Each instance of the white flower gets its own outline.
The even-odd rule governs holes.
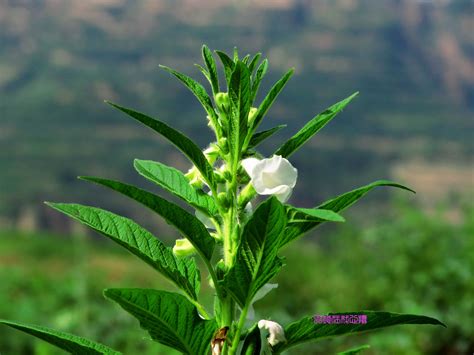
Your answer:
[[[247,158],[242,161],[242,165],[251,179],[251,182],[257,193],[261,195],[274,195],[282,202],[286,202],[290,196],[297,180],[297,169],[292,166],[288,160],[280,156],[276,155],[271,158],[260,160],[253,158]]]
[[[267,320],[261,320],[258,322],[258,326],[261,330],[263,328],[268,330],[269,331],[268,342],[272,347],[276,345],[277,343],[282,342],[286,342],[286,337],[285,339],[284,331],[281,325],[275,322]]]

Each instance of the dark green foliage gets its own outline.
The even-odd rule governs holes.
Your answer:
[[[184,354],[190,355],[199,354],[205,354],[209,352],[211,338],[217,327],[215,320],[204,320],[200,318],[194,306],[185,298],[178,294],[162,291],[147,289],[106,289],[103,294],[108,298],[116,302],[123,308],[139,320],[141,327],[147,331],[153,339],[178,350]]]
[[[257,291],[277,273],[283,265],[283,259],[277,256],[278,248],[278,244],[286,225],[286,219],[284,207],[274,196],[260,205],[245,226],[242,234],[242,238],[237,253],[237,258],[235,266],[230,270],[225,280],[228,288],[237,302],[242,308],[247,307]]]
[[[330,313],[330,315],[367,315],[367,324],[319,324],[314,321],[313,317],[306,317],[285,327],[285,335],[287,339],[286,343],[279,344],[273,349],[278,353],[286,349],[299,343],[310,341],[315,341],[321,338],[326,338],[340,335],[367,331],[399,324],[428,324],[445,326],[444,324],[435,319],[430,317],[405,314],[398,314],[386,312],[360,311],[355,312],[335,313]]]
[[[203,45],[202,54],[207,69],[198,66],[211,84],[216,110],[204,87],[193,79],[168,67],[162,66],[186,86],[198,99],[208,115],[208,125],[215,133],[216,140],[205,153],[189,138],[163,122],[136,111],[115,104],[111,105],[159,133],[180,149],[195,166],[186,174],[160,163],[135,160],[135,168],[142,175],[170,192],[204,214],[213,217],[213,234],[208,231],[210,227],[204,217],[192,214],[182,207],[159,196],[135,186],[112,180],[94,177],[80,178],[112,189],[142,204],[158,214],[179,231],[185,239],[178,241],[172,251],[134,222],[106,211],[86,206],[67,204],[48,204],[54,208],[91,227],[124,247],[160,272],[186,293],[187,298],[179,294],[151,289],[106,289],[103,294],[134,316],[154,340],[186,354],[204,354],[222,345],[225,354],[235,355],[243,345],[244,353],[257,353],[271,343],[273,352],[279,352],[303,342],[401,324],[444,324],[431,317],[383,312],[363,311],[368,319],[365,325],[343,324],[319,325],[309,316],[285,326],[285,337],[279,325],[274,323],[265,323],[273,340],[263,343],[257,328],[251,330],[241,345],[241,334],[245,333],[246,316],[254,301],[262,297],[263,288],[282,268],[284,259],[278,255],[281,247],[323,222],[343,222],[344,218],[337,213],[351,205],[376,186],[393,186],[407,190],[404,186],[388,181],[379,181],[339,196],[313,209],[283,205],[277,192],[260,204],[254,213],[243,211],[247,202],[260,192],[254,174],[241,161],[243,157],[253,157],[253,163],[262,156],[250,148],[272,135],[279,127],[255,134],[257,128],[295,70],[290,69],[269,91],[258,108],[250,109],[268,65],[265,59],[252,77],[259,55],[250,62],[250,54],[239,60],[238,48],[234,48],[233,59],[221,52],[217,52],[224,67],[228,93],[220,93],[217,68],[211,51]],[[276,151],[276,160],[280,162],[300,148],[352,100],[354,94],[315,117]],[[197,251],[209,273],[215,293],[214,315],[209,315],[198,299],[200,284],[200,274],[193,259],[181,260],[191,255]],[[272,186],[291,171],[295,180],[297,175],[296,170],[285,160],[287,172],[278,172],[279,167],[261,173],[262,184]],[[74,346],[84,340],[48,330],[47,340],[58,346]],[[216,247],[221,251],[222,259],[215,262],[213,256]],[[296,181],[280,184],[290,192]],[[235,320],[237,304],[241,309],[239,320]],[[226,334],[223,339],[214,336],[224,329]],[[30,331],[33,335],[44,338],[43,332]],[[208,196],[202,188],[205,184],[210,191]],[[65,344],[63,337],[69,337]]]
[[[210,259],[214,250],[215,242],[208,232],[204,225],[194,216],[181,207],[158,196],[134,186],[126,184],[116,181],[92,177],[80,177],[84,180],[90,181],[110,188],[131,198],[149,208],[160,215],[169,223],[177,228],[183,235],[191,241],[196,248],[206,259]]]
[[[74,354],[95,355],[99,354],[112,355],[117,355],[122,353],[113,350],[103,345],[78,336],[58,331],[41,326],[29,325],[0,319],[0,323],[32,335],[71,353]]]

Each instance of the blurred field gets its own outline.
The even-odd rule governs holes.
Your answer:
[[[204,148],[212,136],[206,125],[204,113],[191,93],[172,77],[158,68],[158,63],[174,67],[199,80],[205,80],[193,63],[201,63],[200,48],[204,42],[211,48],[229,51],[237,45],[242,55],[259,51],[270,60],[269,72],[262,84],[263,93],[291,66],[297,70],[262,124],[262,129],[285,123],[289,125],[261,148],[267,155],[316,114],[355,91],[362,93],[345,111],[291,159],[301,173],[294,197],[298,204],[308,206],[335,194],[380,178],[399,178],[407,185],[418,183],[420,175],[439,176],[433,169],[405,173],[403,167],[420,160],[424,166],[445,166],[449,175],[457,175],[460,169],[471,168],[470,180],[444,182],[443,189],[431,183],[428,195],[461,192],[473,186],[473,162],[474,104],[473,9],[471,0],[441,1],[389,0],[380,2],[369,0],[190,1],[75,0],[59,5],[55,0],[44,0],[33,3],[26,1],[0,2],[0,221],[0,227],[67,232],[71,222],[42,207],[41,200],[52,200],[99,204],[106,208],[118,208],[143,223],[150,223],[134,204],[124,204],[112,194],[76,180],[77,175],[103,176],[138,184],[143,182],[132,169],[133,158],[159,160],[184,170],[190,165],[175,149],[149,131],[104,104],[103,100],[108,99],[156,116],[188,134]]]
[[[256,305],[256,319],[272,319],[284,324],[305,315],[321,314],[331,311],[349,311],[361,309],[384,310],[405,313],[425,314],[438,318],[447,324],[448,328],[425,326],[401,326],[366,335],[326,341],[297,348],[290,354],[310,354],[331,353],[367,343],[372,347],[366,354],[470,354],[474,349],[472,316],[473,312],[472,295],[474,291],[472,280],[474,247],[474,209],[466,205],[462,211],[462,217],[455,225],[441,218],[446,211],[440,210],[430,216],[405,202],[397,202],[397,208],[377,221],[359,221],[360,215],[349,216],[347,225],[337,228],[323,228],[318,231],[318,243],[302,240],[284,250],[283,255],[287,257],[287,265],[275,281],[280,286]],[[109,241],[104,242],[78,236],[65,238],[44,234],[28,234],[3,231],[0,238],[0,317],[42,324],[88,336],[121,350],[126,354],[172,354],[169,350],[151,342],[134,319],[101,296],[102,289],[109,287],[155,287],[171,289],[169,284],[150,268]],[[56,354],[52,347],[18,332],[2,328],[0,332],[0,354]],[[203,291],[205,303],[210,306],[210,290],[203,275]]]

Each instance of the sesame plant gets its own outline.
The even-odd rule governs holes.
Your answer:
[[[253,320],[253,304],[277,286],[269,282],[284,266],[283,251],[289,244],[323,223],[345,221],[340,213],[376,187],[385,186],[412,190],[395,182],[380,180],[335,197],[312,208],[301,208],[287,203],[297,182],[297,170],[288,159],[353,100],[356,93],[330,107],[314,117],[267,158],[258,152],[258,145],[285,126],[281,125],[262,131],[257,130],[267,112],[292,75],[292,68],[277,81],[258,105],[255,100],[261,83],[267,73],[268,61],[259,54],[240,58],[236,50],[231,56],[219,51],[215,52],[223,67],[223,76],[219,78],[214,54],[204,45],[201,51],[205,66],[197,66],[209,83],[212,91],[210,96],[203,86],[191,78],[168,67],[161,67],[177,78],[196,96],[207,114],[207,123],[216,138],[203,151],[189,138],[163,121],[108,101],[113,107],[147,126],[176,146],[191,162],[190,170],[185,173],[157,161],[135,160],[133,165],[139,174],[190,205],[185,208],[149,191],[118,181],[95,177],[80,178],[116,191],[149,208],[178,230],[182,238],[176,240],[174,247],[167,246],[151,233],[132,220],[96,207],[65,203],[46,203],[51,207],[90,227],[134,254],[174,284],[178,292],[134,288],[106,289],[103,296],[115,302],[136,319],[153,340],[187,354],[278,354],[302,343],[373,330],[399,324],[421,324],[444,325],[437,320],[426,316],[375,311],[361,311],[338,313],[320,316],[310,315],[288,324],[281,324],[267,319]],[[48,328],[1,320],[3,324],[28,333],[75,354],[119,354],[116,350],[84,338]],[[200,284],[207,277],[214,294],[214,307],[201,303]],[[368,347],[364,345],[347,353],[355,353]],[[200,270],[196,259],[201,259],[205,270]],[[352,321],[363,318],[364,323]]]

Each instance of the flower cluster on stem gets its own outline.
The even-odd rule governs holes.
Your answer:
[[[211,144],[203,153],[213,168],[215,179],[218,183],[215,187],[208,185],[196,167],[192,167],[186,175],[191,185],[199,189],[207,187],[209,195],[213,196],[219,211],[218,216],[210,216],[199,210],[196,211],[196,217],[209,229],[216,230],[212,233],[222,248],[222,258],[215,268],[217,280],[210,283],[216,290],[215,308],[219,327],[230,327],[230,333],[233,337],[231,344],[223,344],[223,351],[232,354],[236,351],[246,318],[248,306],[241,310],[239,323],[233,324],[237,309],[236,304],[225,290],[220,287],[221,275],[233,267],[240,240],[242,227],[252,210],[252,200],[258,195],[274,195],[282,202],[286,202],[291,195],[297,179],[297,171],[287,159],[277,155],[267,158],[263,158],[244,146],[239,150],[232,150],[229,143],[231,126],[231,105],[228,93],[220,92],[214,95],[214,99],[218,114],[217,127],[209,120],[209,125],[216,135],[216,142]],[[180,256],[191,255],[194,251],[192,245],[182,240],[178,240],[173,250],[175,254]],[[247,134],[251,136],[254,119],[257,113],[257,108],[251,107],[248,112],[247,122],[248,126]],[[281,337],[274,335],[273,327],[267,327],[270,331],[270,342],[281,341]]]

